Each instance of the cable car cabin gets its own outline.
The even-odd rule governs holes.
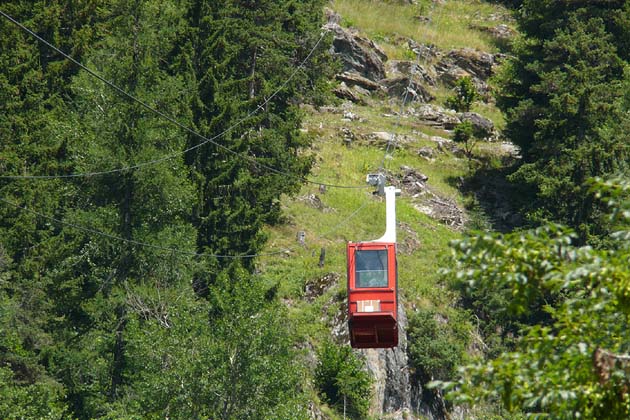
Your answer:
[[[347,244],[348,271],[348,315],[351,346],[355,348],[391,348],[397,346],[398,342],[397,307],[397,277],[396,244],[384,242],[361,242]]]

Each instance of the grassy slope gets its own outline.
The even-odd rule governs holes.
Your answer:
[[[324,312],[329,320],[346,308],[339,303],[345,291],[345,243],[350,240],[370,240],[382,236],[385,224],[385,202],[372,196],[369,189],[347,189],[331,188],[322,194],[315,185],[305,185],[299,197],[316,194],[324,205],[324,209],[315,208],[303,199],[285,199],[283,203],[287,223],[269,229],[268,252],[291,247],[292,253],[279,257],[266,257],[258,263],[263,276],[279,284],[279,294],[288,304],[299,338],[316,346],[331,333],[329,327],[324,324]],[[487,37],[468,28],[470,23],[488,24],[491,15],[504,15],[506,11],[483,2],[450,0],[442,6],[426,1],[411,5],[362,0],[333,0],[330,7],[342,15],[345,24],[351,24],[380,44],[391,59],[409,59],[409,50],[401,38],[412,37],[416,42],[436,44],[442,50],[463,47],[470,47],[490,51],[495,50]],[[342,121],[342,115],[332,112],[308,110],[303,128],[313,137],[316,165],[310,178],[322,182],[349,185],[364,185],[366,174],[377,170],[384,156],[383,148],[355,144],[349,148],[344,145],[340,129],[346,127],[357,133],[387,131],[413,136],[413,130],[446,137],[451,135],[414,123],[406,118],[384,116],[399,110],[400,104],[384,101],[365,106],[353,105],[351,111],[365,121]],[[438,271],[445,256],[449,251],[448,242],[463,235],[418,212],[411,204],[409,197],[402,196],[397,202],[397,220],[416,232],[420,247],[410,255],[399,255],[399,287],[407,308],[420,307],[443,309],[449,304],[449,298],[440,285]],[[436,146],[429,141],[419,140],[406,150],[396,149],[385,162],[385,169],[396,173],[402,165],[410,166],[429,176],[429,186],[443,196],[452,198],[461,205],[465,200],[451,181],[467,174],[467,161],[448,154],[440,154],[431,162],[418,156],[413,151],[423,146]],[[305,285],[322,277],[328,273],[337,273],[339,277],[337,284],[311,303],[304,299]],[[500,127],[500,114],[491,106],[479,103],[474,110],[494,119]],[[432,24],[420,25],[414,17],[420,14],[431,16]],[[306,231],[306,245],[301,247],[296,241],[297,231]],[[317,267],[321,247],[326,247],[326,261],[324,267]],[[398,228],[398,241],[402,243],[409,234]],[[445,89],[434,93],[443,98]],[[492,146],[484,145],[485,154]]]

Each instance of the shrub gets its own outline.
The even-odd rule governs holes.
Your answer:
[[[371,380],[368,374],[364,369],[363,362],[353,354],[349,346],[338,346],[331,342],[326,342],[318,353],[319,361],[315,373],[315,383],[323,398],[329,405],[342,412],[345,398],[346,408],[346,414],[351,418],[364,418],[368,414],[371,391]]]
[[[469,112],[473,103],[479,96],[477,91],[470,77],[464,77],[458,80],[454,89],[455,94],[446,99],[445,104],[447,107],[453,109],[458,112]]]
[[[415,368],[421,379],[425,383],[431,380],[445,380],[454,376],[456,369],[461,363],[468,339],[468,328],[463,316],[455,312],[448,322],[438,323],[436,311],[428,310],[419,310],[412,315],[409,320],[408,335],[409,339],[408,350],[411,364]]]
[[[472,157],[472,152],[475,145],[478,139],[475,133],[474,127],[470,121],[464,121],[455,127],[453,136],[453,140],[458,143],[463,144],[464,148],[464,151],[469,161]]]

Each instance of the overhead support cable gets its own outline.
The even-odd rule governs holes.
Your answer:
[[[55,175],[0,175],[0,179],[18,180],[31,179],[54,179],[91,177],[139,169],[169,160],[199,148],[209,143],[232,155],[250,162],[273,173],[290,177],[306,183],[333,188],[366,188],[365,186],[343,185],[314,181],[304,177],[277,169],[258,161],[253,157],[239,153],[215,141],[224,136],[250,119],[261,110],[287,86],[310,59],[327,33],[322,32],[320,37],[303,61],[299,64],[281,86],[252,111],[219,133],[211,137],[207,137],[178,121],[173,117],[155,108],[126,91],[89,68],[40,36],[0,9],[0,15],[39,41],[79,67],[115,91],[120,95],[138,104],[147,110],[170,122],[193,136],[200,138],[201,142],[184,150],[152,160],[125,167],[100,171]]]

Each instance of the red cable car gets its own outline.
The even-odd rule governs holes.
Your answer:
[[[351,346],[355,348],[389,348],[396,347],[398,343],[398,334],[397,311],[398,304],[397,281],[396,238],[395,196],[401,192],[393,187],[384,187],[384,176],[379,175],[375,182],[379,185],[379,192],[386,195],[386,232],[379,240],[368,242],[351,242],[347,244],[348,282],[348,318]],[[370,176],[368,176],[368,182],[372,183]]]
[[[397,306],[397,279],[396,244],[383,242],[361,242],[347,244],[348,267],[348,315],[351,346],[355,348],[387,348],[396,347],[398,343]]]

